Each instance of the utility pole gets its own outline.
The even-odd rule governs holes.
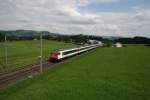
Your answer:
[[[70,38],[70,42],[72,43],[72,38]]]
[[[5,33],[5,67],[7,67],[8,63],[8,58],[7,45],[7,37]]]
[[[43,56],[42,58],[43,54],[42,55],[43,51],[42,52],[43,45],[42,34],[41,32],[40,39],[40,71],[42,74],[43,71],[43,67],[42,60]]]

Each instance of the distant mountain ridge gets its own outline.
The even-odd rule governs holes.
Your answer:
[[[120,36],[100,36],[103,38],[111,40],[115,40],[120,38],[124,38]]]
[[[22,37],[30,37],[39,36],[41,33],[46,36],[46,35],[55,36],[61,35],[61,34],[57,33],[53,33],[48,31],[38,31],[30,30],[26,30],[20,29],[22,30],[7,30],[9,31],[0,30],[0,33],[5,34],[8,36]],[[122,37],[112,36],[96,36],[99,37],[106,38],[107,39],[114,40]],[[63,35],[65,34],[62,34],[62,36]]]
[[[41,32],[43,36],[44,34],[44,36],[47,35],[55,35],[57,34],[46,31],[41,31],[27,30],[12,30],[6,31],[0,30],[0,33],[5,34],[8,36],[22,37],[29,37],[40,36]]]

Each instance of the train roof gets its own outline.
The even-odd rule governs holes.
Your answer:
[[[71,49],[79,48],[80,47],[84,47],[82,46],[75,46],[77,47],[67,48],[62,48],[52,49],[54,50],[63,51]]]
[[[75,49],[87,46],[91,46],[89,45],[85,45],[83,46],[79,46],[70,48],[66,48],[62,49],[60,48],[52,50],[54,51],[67,51],[71,49]],[[94,43],[93,45],[95,45]]]
[[[65,51],[66,50],[78,48],[79,47],[74,47],[72,48],[68,48],[60,49],[62,48],[58,49],[54,49],[55,52],[55,50],[58,51]]]

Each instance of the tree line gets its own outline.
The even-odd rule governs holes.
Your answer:
[[[136,37],[130,38],[120,38],[116,40],[113,41],[115,42],[119,42],[125,44],[150,44],[150,38],[137,36]]]
[[[59,41],[70,42],[78,44],[83,43],[87,43],[88,40],[95,40],[102,41],[104,43],[110,44],[118,42],[125,44],[150,44],[150,38],[138,36],[131,38],[124,38],[120,37],[122,38],[112,39],[114,40],[110,39],[104,38],[100,36],[86,35],[79,34],[77,35],[64,35],[56,33],[52,33],[45,31],[31,31],[27,30],[29,31],[23,30],[19,30],[15,31],[7,31],[7,32],[8,33],[10,34],[7,34],[6,33],[6,31],[1,31],[0,32],[0,41],[4,41],[5,37],[5,34],[7,35],[7,39],[10,41],[25,40],[41,39],[40,38],[40,34],[43,34],[43,39],[50,40]]]

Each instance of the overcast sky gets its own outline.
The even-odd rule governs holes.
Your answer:
[[[126,36],[124,37],[133,36],[146,36],[150,37],[150,0],[0,0],[0,30],[14,30],[18,29],[37,30],[44,30],[52,32],[56,32],[64,34],[85,34],[105,36]]]

